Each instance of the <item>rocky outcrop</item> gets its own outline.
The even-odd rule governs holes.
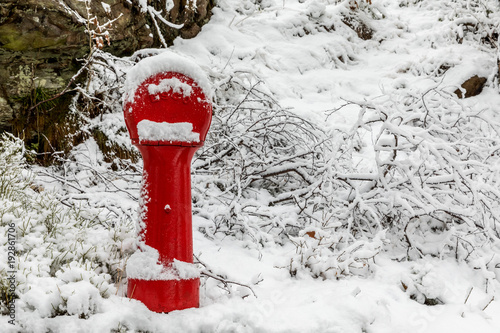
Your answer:
[[[162,29],[161,23],[158,21],[158,25],[162,31],[167,44],[171,44],[174,39],[178,36],[187,39],[195,37],[200,31],[202,26],[208,22],[211,16],[211,11],[215,4],[215,0],[161,0],[157,1],[147,1],[158,11],[162,12],[165,19],[175,24],[183,25],[182,29]],[[159,46],[161,41],[159,40],[157,31],[154,31],[155,45]]]
[[[7,130],[11,131],[29,128],[42,111],[55,118],[43,120],[47,124],[61,124],[65,116],[54,111],[66,112],[68,108],[60,103],[70,103],[68,98],[55,100],[51,105],[44,105],[44,110],[27,110],[44,96],[50,96],[63,90],[83,63],[77,59],[84,59],[90,50],[88,27],[90,17],[90,28],[95,29],[97,23],[103,24],[116,18],[109,32],[111,41],[110,45],[105,44],[103,50],[118,56],[130,55],[135,51],[143,48],[160,47],[164,43],[170,45],[176,37],[190,38],[195,36],[209,19],[214,0],[97,0],[84,2],[79,0],[1,0],[0,5],[0,131]],[[155,21],[152,12],[175,24],[184,24],[180,30],[168,26],[158,16]],[[38,118],[38,132],[43,131]],[[34,136],[32,132],[23,135]]]
[[[482,91],[484,86],[487,81],[488,80],[484,77],[480,77],[476,75],[468,79],[461,85],[461,89],[457,89],[454,93],[460,98],[467,98],[479,95]],[[464,95],[463,96],[462,91],[466,91]]]

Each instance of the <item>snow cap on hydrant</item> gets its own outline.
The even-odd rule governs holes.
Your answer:
[[[157,312],[167,312],[199,306],[199,270],[193,262],[193,251],[190,164],[195,151],[203,145],[211,122],[211,96],[210,87],[203,71],[196,64],[169,51],[140,61],[127,75],[123,104],[125,120],[133,144],[137,146],[143,158],[143,175],[137,227],[138,231],[139,250],[130,257],[127,264],[127,296],[141,301],[151,310]]]
[[[171,52],[167,51],[142,60],[128,72],[125,84],[125,93],[123,102],[125,121],[131,137],[132,143],[144,145],[166,145],[201,146],[205,140],[211,121],[211,88],[204,72],[194,62]]]

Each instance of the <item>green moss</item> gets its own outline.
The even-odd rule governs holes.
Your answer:
[[[23,33],[13,24],[6,24],[1,26],[0,27],[0,42],[3,48],[13,51],[24,51],[32,49],[38,49],[48,47],[53,47],[64,44],[66,39],[65,37],[58,37],[54,38],[44,37],[41,31],[32,31],[27,33]]]

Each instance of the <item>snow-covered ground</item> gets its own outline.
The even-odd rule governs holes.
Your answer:
[[[26,182],[12,182],[13,194],[2,199],[0,244],[4,244],[0,269],[3,279],[7,271],[8,224],[15,223],[17,232],[17,291],[15,325],[9,324],[10,316],[5,313],[0,320],[0,332],[366,332],[375,333],[398,332],[500,332],[500,247],[498,241],[488,241],[485,247],[478,243],[468,255],[458,250],[459,237],[451,239],[435,236],[435,250],[415,255],[382,230],[365,245],[366,256],[359,255],[347,266],[337,263],[351,272],[315,274],[317,266],[294,267],[291,262],[308,251],[296,244],[302,238],[306,248],[324,229],[311,229],[312,234],[296,233],[297,238],[272,235],[277,239],[267,239],[261,234],[245,236],[244,230],[252,230],[252,223],[261,225],[279,215],[287,222],[299,214],[294,206],[267,207],[243,218],[243,234],[232,234],[228,230],[207,232],[222,214],[246,209],[223,199],[226,192],[208,184],[222,182],[201,172],[194,175],[195,201],[193,224],[195,255],[212,273],[238,283],[225,287],[218,280],[202,277],[200,307],[164,314],[153,313],[138,301],[125,297],[126,279],[123,274],[127,259],[135,250],[134,226],[137,216],[141,169],[140,162],[113,172],[92,138],[74,149],[59,171],[37,167],[32,175],[9,167],[14,176]],[[362,112],[383,104],[387,108],[404,105],[409,96],[420,96],[439,91],[426,103],[436,105],[448,101],[496,123],[500,100],[497,78],[497,50],[488,39],[495,27],[488,23],[500,17],[500,4],[495,1],[390,0],[356,1],[316,0],[219,0],[213,16],[196,38],[188,40],[177,39],[170,50],[197,62],[212,81],[216,111],[240,98],[226,85],[232,80],[260,88],[273,102],[311,122],[329,134],[347,131],[360,121]],[[114,142],[130,147],[126,133],[117,129],[124,126],[122,112],[104,114],[100,125]],[[488,78],[482,94],[461,100],[451,94],[467,79],[475,75]],[[352,155],[358,172],[376,171],[378,155],[362,148]],[[357,139],[363,148],[377,143],[375,131],[367,131]],[[271,194],[257,191],[252,203],[265,206]],[[500,170],[494,166],[490,185],[496,186]],[[445,244],[456,241],[457,247],[446,253]],[[372,36],[365,40],[358,37],[357,29]],[[200,197],[209,200],[208,204],[199,203]],[[421,235],[434,236],[422,229]]]

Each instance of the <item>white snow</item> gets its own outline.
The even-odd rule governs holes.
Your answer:
[[[146,12],[148,8],[148,5],[147,0],[140,0],[138,1],[140,8],[141,12]]]
[[[128,260],[126,270],[128,278],[143,280],[174,280],[199,278],[200,272],[196,265],[174,259],[173,262],[166,266],[159,262],[159,252],[155,249],[142,243],[140,251],[136,251]]]
[[[172,78],[170,79],[164,79],[160,81],[158,85],[154,84],[148,85],[148,91],[150,95],[154,95],[162,93],[168,93],[171,91],[176,94],[180,94],[184,97],[188,97],[191,96],[192,90],[191,86],[181,81],[177,78]]]
[[[168,12],[174,7],[174,5],[173,0],[166,0],[165,3],[165,11]]]
[[[103,8],[106,13],[111,13],[111,6],[109,4],[102,2],[101,3],[101,4]]]
[[[137,125],[138,135],[140,141],[170,141],[193,142],[199,142],[200,138],[200,134],[193,131],[193,124],[186,122],[174,123],[160,122],[156,122],[148,120],[142,120]]]
[[[176,273],[178,275],[179,279],[192,279],[199,278],[200,276],[200,270],[197,265],[175,259],[172,263],[172,268]]]
[[[197,9],[197,0],[187,0],[186,5],[185,4],[186,9],[192,9],[196,11]]]

